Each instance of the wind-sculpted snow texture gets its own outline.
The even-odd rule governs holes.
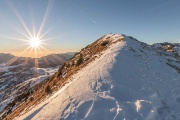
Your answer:
[[[154,48],[144,43],[142,43],[131,37],[128,37],[124,35],[119,35],[107,34],[114,40],[124,37],[124,41],[118,42],[110,46],[107,50],[103,51],[101,56],[100,56],[83,68],[76,74],[71,77],[66,85],[56,93],[46,100],[37,106],[36,106],[30,111],[21,116],[16,118],[18,120],[38,120],[42,119],[51,120],[137,120],[176,120],[180,119],[180,98],[180,75],[177,70],[167,64],[166,65],[168,56],[160,55],[157,52]],[[172,59],[170,55],[169,59]]]

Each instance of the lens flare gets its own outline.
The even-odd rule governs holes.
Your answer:
[[[55,0],[49,0],[47,6],[46,10],[45,11],[43,19],[42,17],[42,22],[40,23],[39,28],[36,27],[34,23],[33,11],[31,11],[32,9],[30,4],[30,9],[32,20],[32,26],[28,26],[21,15],[20,14],[18,10],[13,2],[14,1],[8,0],[7,3],[19,20],[19,21],[24,29],[22,30],[17,27],[18,26],[12,27],[12,28],[16,30],[21,36],[21,38],[16,38],[14,37],[8,38],[14,40],[23,41],[25,46],[28,45],[25,49],[26,50],[21,51],[17,56],[26,56],[31,57],[38,58],[47,54],[48,54],[52,53],[47,49],[46,50],[45,45],[47,45],[45,41],[51,40],[45,36],[50,32],[50,28],[49,30],[44,30],[44,27],[51,10],[53,6]]]

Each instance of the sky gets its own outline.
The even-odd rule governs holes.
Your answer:
[[[180,0],[0,0],[0,53],[10,53],[14,55],[21,56],[28,56],[35,57],[35,49],[31,50],[28,43],[30,34],[42,36],[42,46],[41,51],[37,50],[36,57],[43,56],[47,54],[56,53],[71,52],[78,51],[89,44],[108,33],[121,34],[132,36],[143,42],[150,44],[162,42],[180,42],[180,6]]]

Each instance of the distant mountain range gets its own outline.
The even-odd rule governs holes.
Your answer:
[[[18,57],[10,54],[0,53],[0,62],[1,66],[4,65],[8,66],[12,66],[20,64],[24,64],[28,65],[32,67],[38,67],[42,68],[49,67],[56,67],[57,65],[61,65],[66,61],[70,59],[75,53],[76,52],[67,52],[69,53],[55,54],[51,54],[46,56],[40,57],[42,58],[38,58],[22,57]]]
[[[15,57],[15,56],[10,54],[0,53],[0,64],[5,63]]]

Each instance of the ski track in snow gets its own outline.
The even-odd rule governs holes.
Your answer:
[[[16,120],[22,119],[27,120],[42,120],[46,119],[51,120],[101,120],[129,120],[134,119],[143,120],[162,119],[166,120],[173,119],[180,119],[180,108],[176,108],[180,103],[180,96],[179,92],[180,88],[180,76],[178,72],[174,70],[163,62],[163,59],[155,55],[155,51],[143,49],[145,51],[140,51],[143,47],[138,43],[125,36],[124,35],[125,41],[121,42],[111,45],[109,49],[105,50],[102,55],[94,61],[89,64],[72,77],[69,80],[60,90],[46,100],[40,104],[36,106],[31,110],[23,115],[16,118]],[[113,37],[121,38],[123,36],[117,35]],[[113,36],[110,34],[105,37]]]

